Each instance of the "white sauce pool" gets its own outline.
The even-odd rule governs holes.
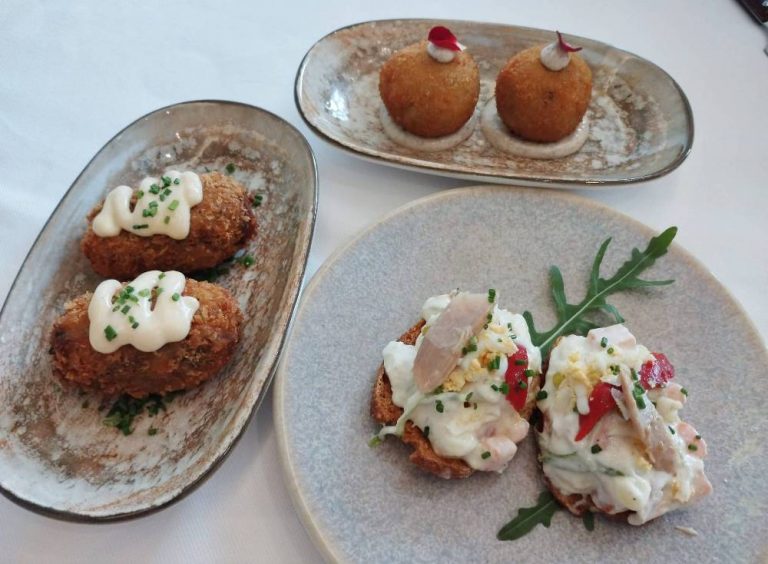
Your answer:
[[[199,176],[193,172],[170,171],[160,178],[148,177],[142,180],[136,194],[137,199],[134,209],[130,208],[134,190],[125,184],[114,188],[107,196],[101,210],[93,220],[92,227],[95,234],[101,237],[115,237],[123,230],[145,237],[160,234],[179,240],[187,237],[189,233],[191,208],[201,202],[203,197],[202,183]]]
[[[124,287],[118,280],[104,280],[96,289],[91,299],[88,310],[89,321],[89,340],[93,349],[101,353],[108,354],[127,344],[145,352],[156,351],[166,344],[183,340],[189,333],[192,319],[199,306],[197,298],[182,295],[186,284],[184,275],[176,271],[147,271]],[[153,309],[152,304],[153,289],[157,296]]]
[[[589,137],[589,121],[586,115],[573,133],[557,142],[549,143],[539,143],[524,140],[512,135],[498,114],[496,106],[495,96],[488,101],[482,112],[481,121],[482,132],[491,144],[498,149],[507,153],[520,157],[547,160],[565,157],[579,151]]]
[[[403,129],[397,124],[392,119],[383,103],[380,106],[379,115],[382,126],[385,133],[391,140],[400,145],[411,149],[429,152],[435,152],[449,149],[463,142],[472,135],[478,120],[478,111],[476,110],[471,117],[458,131],[446,136],[435,138],[427,138],[418,136],[408,132]]]

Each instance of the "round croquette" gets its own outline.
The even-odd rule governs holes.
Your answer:
[[[497,110],[501,119],[512,133],[526,140],[538,142],[556,142],[571,134],[578,126],[586,112],[591,98],[592,84],[592,73],[582,58],[573,52],[570,56],[570,64],[560,71],[550,71],[539,61],[542,45],[529,48],[512,57],[502,69],[497,78],[495,91]]]
[[[256,225],[252,204],[245,188],[231,178],[217,172],[200,175],[203,186],[203,200],[191,209],[189,234],[185,239],[177,240],[165,235],[143,237],[123,230],[115,237],[100,237],[94,233],[91,222],[101,209],[101,203],[88,215],[89,227],[81,243],[81,249],[92,265],[95,272],[104,277],[125,280],[134,278],[141,273],[150,270],[176,270],[187,273],[215,266],[231,256],[255,233]]]
[[[65,382],[89,391],[97,391],[109,396],[125,393],[139,397],[195,387],[215,375],[229,362],[239,341],[243,316],[230,293],[221,286],[187,279],[183,295],[198,298],[199,306],[192,320],[189,334],[181,341],[167,344],[153,352],[142,352],[130,345],[125,345],[111,353],[106,354],[95,351],[90,345],[88,308],[91,297],[90,293],[78,297],[68,303],[65,312],[55,321],[51,334],[51,354],[54,374]]]
[[[387,60],[380,71],[379,82],[379,91],[385,106],[393,120],[406,131],[422,137],[433,138],[451,134],[459,130],[472,116],[478,101],[480,89],[478,66],[466,51],[457,52],[453,61],[446,63],[437,62],[427,53],[427,41],[425,40],[398,51]]]

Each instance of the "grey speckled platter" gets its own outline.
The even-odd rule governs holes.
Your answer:
[[[378,163],[448,176],[503,183],[566,188],[601,187],[638,182],[661,176],[675,169],[687,156],[693,143],[693,117],[686,96],[674,80],[656,65],[638,56],[591,39],[569,35],[568,39],[584,47],[582,54],[594,73],[593,98],[587,115],[592,119],[590,138],[580,151],[569,157],[547,161],[513,157],[494,148],[485,138],[479,125],[467,141],[450,149],[431,153],[409,149],[394,143],[384,132],[378,116],[382,104],[378,90],[378,70],[394,51],[425,38],[432,25],[445,25],[451,29],[477,61],[480,71],[481,91],[479,105],[481,110],[492,96],[497,74],[511,56],[532,45],[552,42],[553,31],[506,25],[463,21],[406,19],[365,22],[340,29],[321,39],[308,51],[297,73],[295,89],[296,104],[304,120],[320,137],[338,147]]]
[[[698,506],[668,515],[641,528],[597,518],[595,532],[588,533],[579,519],[557,512],[549,529],[540,527],[516,542],[498,542],[494,534],[523,506],[532,506],[542,488],[533,439],[528,437],[506,473],[477,475],[461,481],[444,481],[424,474],[406,460],[410,449],[390,438],[374,450],[366,445],[376,426],[368,414],[371,389],[384,346],[416,321],[425,298],[457,287],[479,291],[497,288],[500,303],[514,311],[529,309],[544,328],[554,321],[546,273],[552,263],[561,266],[568,291],[580,300],[597,247],[606,236],[614,237],[603,267],[610,273],[628,256],[632,246],[645,246],[652,230],[601,205],[566,193],[511,188],[477,187],[439,193],[397,210],[330,258],[306,289],[276,379],[276,423],[288,486],[307,529],[328,559],[349,562],[620,562],[748,562],[768,557],[768,482],[765,478],[768,425],[763,401],[768,393],[768,354],[756,330],[734,299],[694,258],[675,244],[647,276],[677,279],[672,286],[612,297],[634,334],[652,350],[664,351],[677,368],[677,380],[691,391],[684,413],[707,440],[710,452],[705,464],[715,492]],[[686,536],[674,526],[694,527],[699,537]]]
[[[109,520],[135,516],[164,506],[191,490],[222,461],[242,432],[269,383],[293,313],[309,249],[316,211],[317,177],[313,153],[301,134],[280,118],[256,107],[230,102],[202,101],[179,104],[158,110],[129,125],[102,148],[75,181],[40,234],[17,276],[0,316],[0,491],[13,500],[48,515],[75,520]],[[173,401],[166,412],[152,418],[144,416],[128,438],[101,423],[105,413],[97,410],[101,398],[84,396],[71,389],[62,389],[51,373],[48,338],[52,323],[69,299],[94,288],[100,281],[78,248],[86,226],[85,214],[117,184],[136,185],[141,178],[173,167],[204,172],[206,168],[224,171],[228,162],[237,165],[233,176],[255,194],[262,194],[263,204],[255,210],[259,233],[246,249],[257,261],[249,268],[237,265],[216,282],[231,290],[246,317],[243,338],[232,362],[215,378]],[[160,430],[154,437],[147,434],[150,424]]]

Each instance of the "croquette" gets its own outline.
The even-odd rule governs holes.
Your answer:
[[[586,112],[590,102],[592,87],[592,72],[579,54],[571,53],[570,62],[564,69],[557,71],[548,70],[539,60],[543,44],[525,50],[512,57],[502,69],[497,78],[495,90],[497,110],[501,119],[512,133],[526,140],[538,142],[556,142],[571,134],[578,126]]]
[[[183,295],[196,297],[200,304],[192,320],[189,334],[181,341],[167,344],[154,352],[142,352],[130,345],[125,345],[114,352],[105,354],[95,351],[90,344],[88,307],[92,296],[89,292],[67,303],[65,311],[55,322],[51,334],[51,353],[54,373],[65,382],[87,391],[96,391],[110,397],[125,393],[137,397],[192,388],[213,377],[229,362],[239,342],[243,316],[230,293],[218,285],[187,279]]]
[[[213,267],[236,253],[243,244],[256,233],[256,223],[252,203],[246,190],[233,179],[217,172],[200,175],[203,186],[203,200],[191,209],[189,234],[185,239],[177,240],[165,235],[143,237],[124,230],[114,237],[100,237],[93,231],[92,221],[101,209],[102,203],[95,207],[88,216],[89,227],[81,242],[81,249],[92,265],[95,272],[104,277],[122,280],[132,279],[147,270],[176,270],[186,273]]]
[[[398,51],[387,60],[380,71],[379,82],[379,91],[384,104],[392,119],[405,130],[420,137],[433,138],[449,135],[457,131],[471,118],[478,101],[480,89],[478,66],[466,51],[456,52],[454,60],[448,63],[437,62],[427,52],[427,39]]]

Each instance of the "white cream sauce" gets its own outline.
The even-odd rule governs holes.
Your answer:
[[[446,294],[428,298],[422,309],[422,316],[426,323],[421,335],[413,346],[396,341],[391,342],[383,349],[384,365],[391,384],[393,402],[405,410],[397,426],[383,428],[379,436],[401,433],[406,420],[410,420],[426,434],[436,453],[442,456],[462,459],[474,469],[501,472],[517,452],[516,444],[526,436],[529,426],[527,421],[519,416],[499,387],[503,385],[508,362],[506,358],[518,349],[518,343],[527,349],[529,360],[528,367],[539,373],[541,366],[541,354],[531,342],[528,327],[523,317],[494,305],[487,328],[483,328],[476,336],[476,350],[469,351],[460,358],[454,370],[437,393],[423,393],[418,390],[413,375],[413,364],[426,331],[434,324],[454,296]],[[498,369],[490,369],[485,361],[496,356],[500,357]]]
[[[481,127],[484,135],[493,146],[502,151],[520,157],[547,160],[565,157],[579,151],[589,137],[589,121],[586,114],[574,132],[559,141],[551,143],[542,143],[527,141],[513,135],[500,118],[497,111],[495,97],[489,100],[482,112],[481,119]]]
[[[391,140],[400,145],[415,150],[430,152],[434,152],[446,150],[462,143],[472,135],[477,124],[479,112],[476,110],[470,118],[458,131],[445,136],[434,138],[421,137],[406,131],[395,123],[382,103],[379,110],[379,116],[384,132]]]
[[[189,234],[191,208],[201,202],[203,197],[203,187],[199,176],[193,172],[169,171],[160,178],[148,177],[142,180],[136,194],[136,205],[131,211],[131,200],[134,195],[133,189],[128,186],[122,185],[115,188],[107,195],[101,210],[93,219],[92,226],[94,233],[101,237],[112,237],[118,235],[122,229],[143,237],[161,234],[179,240],[186,238]]]
[[[455,59],[457,52],[453,50],[441,47],[436,45],[429,40],[427,43],[427,51],[431,58],[438,62],[443,63],[447,63],[451,62]]]
[[[668,442],[675,451],[673,472],[664,471],[652,462],[633,423],[626,417],[629,407],[622,404],[621,393],[613,395],[620,407],[604,416],[581,441],[574,440],[579,428],[579,415],[589,413],[588,399],[593,387],[601,381],[616,385],[633,371],[638,375],[643,364],[653,358],[648,349],[636,343],[634,336],[622,325],[589,331],[587,338],[573,335],[564,337],[551,352],[545,387],[546,398],[537,403],[546,420],[543,432],[537,434],[541,453],[543,471],[552,484],[566,495],[575,494],[591,495],[595,504],[612,513],[631,511],[628,522],[638,525],[680,506],[687,505],[712,490],[704,474],[702,457],[706,450],[705,442],[695,439],[695,430],[679,419],[678,413],[685,399],[678,384],[671,382],[665,387],[656,388],[644,393],[646,409],[651,417],[663,419],[663,431],[670,434],[672,441]],[[688,449],[692,440],[702,451]]]
[[[567,67],[570,62],[570,53],[560,47],[558,41],[555,41],[542,48],[540,55],[540,61],[546,68],[552,71],[559,71]]]
[[[118,280],[104,280],[96,289],[91,299],[88,310],[89,322],[89,341],[94,350],[107,354],[115,351],[128,343],[140,351],[149,352],[156,351],[166,344],[183,340],[189,333],[193,316],[200,305],[196,298],[182,295],[186,284],[184,275],[176,271],[147,271],[124,287]],[[152,298],[153,291],[157,295],[152,308]]]

